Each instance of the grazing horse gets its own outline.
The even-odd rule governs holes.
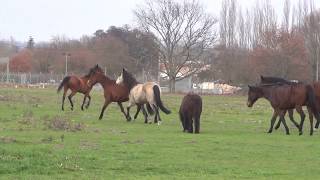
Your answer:
[[[130,118],[130,108],[135,105],[140,105],[147,104],[147,108],[149,113],[155,112],[155,115],[154,122],[160,124],[161,120],[159,113],[159,107],[164,113],[168,114],[171,113],[163,104],[160,97],[161,91],[160,93],[160,88],[158,84],[154,82],[139,83],[133,76],[133,75],[128,72],[124,69],[123,69],[121,74],[117,79],[116,83],[118,84],[122,84],[128,87],[130,92],[129,95],[129,103],[127,107],[127,117]],[[146,112],[142,109],[144,114],[146,115]],[[147,123],[147,119],[145,119],[145,123]]]
[[[188,131],[189,133],[193,133],[193,121],[194,123],[195,129],[195,133],[199,133],[200,129],[200,118],[202,110],[202,100],[200,96],[196,94],[192,93],[188,93],[183,99],[181,104],[179,112],[180,120],[182,124],[183,128],[183,132]]]
[[[298,84],[292,85],[283,84],[281,85],[269,85],[249,86],[248,99],[247,103],[248,107],[252,107],[253,105],[258,99],[263,97],[269,101],[274,110],[274,112],[271,121],[271,125],[268,133],[271,133],[277,116],[280,116],[280,120],[283,124],[285,126],[286,134],[289,134],[289,130],[286,124],[284,117],[287,109],[291,109],[296,108],[297,110],[301,110],[303,106],[307,106],[310,122],[310,135],[314,134],[313,133],[313,114],[319,123],[320,117],[316,105],[315,95],[313,89],[311,85]],[[303,127],[304,119],[302,119],[300,123],[299,130],[299,135],[301,135]]]
[[[92,88],[92,86],[88,86],[87,84],[90,74],[88,74],[82,77],[78,77],[73,75],[65,77],[60,84],[57,90],[58,94],[60,92],[63,87],[64,89],[64,91],[62,99],[62,109],[64,112],[64,103],[67,92],[70,88],[71,92],[68,98],[71,105],[71,110],[73,110],[73,106],[72,97],[78,92],[84,94],[84,97],[83,102],[81,107],[81,111],[85,109],[83,108],[87,97],[88,97],[89,101],[87,102],[86,109],[89,107],[91,99],[90,92]]]

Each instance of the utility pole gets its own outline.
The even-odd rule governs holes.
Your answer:
[[[65,76],[69,75],[68,74],[68,57],[72,56],[71,55],[70,53],[63,53],[63,54],[65,57]]]

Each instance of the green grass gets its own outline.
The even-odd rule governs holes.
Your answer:
[[[81,112],[80,105],[83,96],[79,94],[75,96],[75,110],[71,112],[67,100],[65,105],[66,111],[62,112],[60,108],[61,94],[56,94],[55,89],[0,89],[0,179],[236,179],[315,179],[320,177],[319,172],[320,158],[318,154],[320,149],[319,132],[315,132],[314,136],[309,136],[309,125],[307,120],[304,131],[304,135],[298,137],[298,132],[289,121],[291,135],[287,136],[282,128],[272,134],[266,134],[272,110],[269,104],[263,100],[259,100],[252,109],[246,107],[246,96],[203,96],[203,111],[201,121],[201,134],[195,134],[183,133],[178,117],[178,110],[183,95],[163,95],[163,101],[173,113],[169,115],[161,114],[163,121],[160,127],[155,124],[144,124],[141,114],[135,122],[126,122],[115,103],[108,107],[102,120],[98,120],[100,109],[104,100],[100,91],[93,92],[92,104],[88,110]],[[47,122],[55,117],[68,120],[74,125],[81,123],[81,131],[73,131],[55,130],[48,128]]]

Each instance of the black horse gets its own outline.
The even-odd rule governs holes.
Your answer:
[[[179,112],[180,118],[183,128],[183,132],[188,131],[189,133],[193,133],[193,124],[194,122],[195,129],[195,133],[199,133],[200,129],[200,118],[202,110],[202,100],[200,96],[196,94],[192,93],[188,93],[183,99],[181,104]]]

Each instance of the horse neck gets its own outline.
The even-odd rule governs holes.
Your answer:
[[[260,99],[262,97],[270,101],[271,101],[271,95],[272,87],[270,86],[265,86],[267,87],[262,87],[262,93]]]
[[[101,84],[103,86],[111,84],[113,81],[114,80],[112,80],[103,74],[99,74],[101,73],[97,74],[98,78],[97,76],[97,82]]]
[[[90,79],[89,78],[88,76],[84,76],[80,78],[85,82],[86,82]]]

